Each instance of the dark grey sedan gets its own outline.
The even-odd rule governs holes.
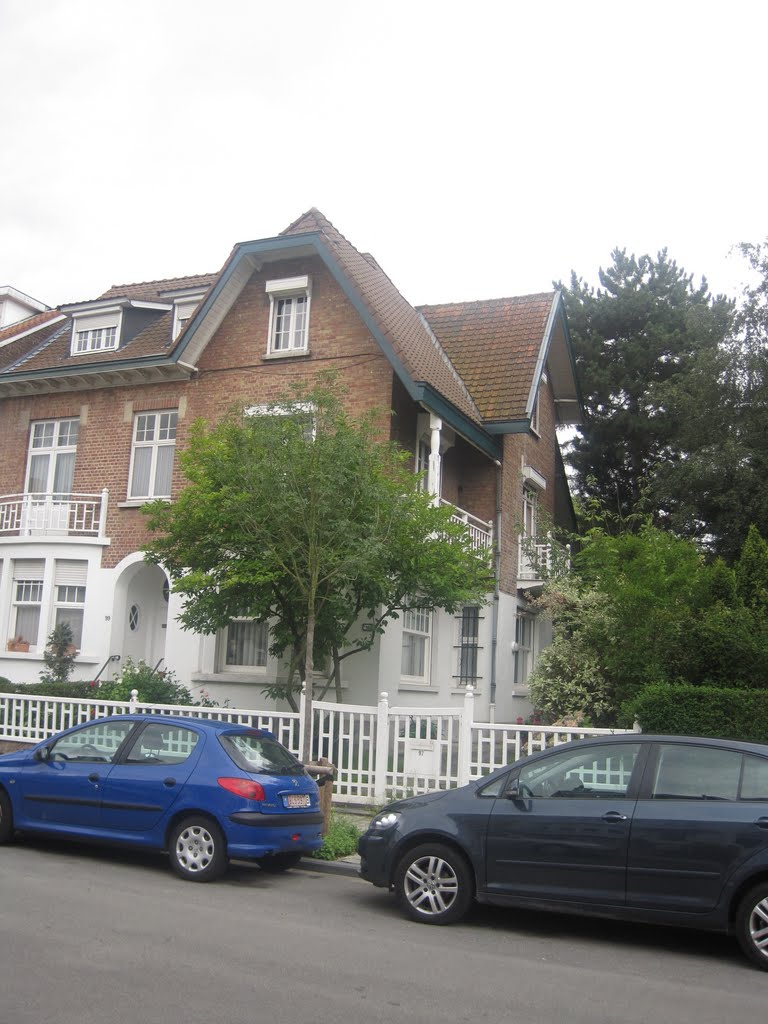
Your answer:
[[[395,892],[406,915],[425,924],[445,924],[458,920],[477,902],[569,912],[734,933],[748,958],[768,971],[768,746],[723,740],[629,734],[577,741],[536,754],[459,789],[434,793],[393,803],[375,816],[359,843],[362,877]]]

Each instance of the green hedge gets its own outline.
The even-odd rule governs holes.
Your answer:
[[[686,685],[653,684],[646,687],[629,704],[627,709],[637,720],[645,733],[705,736],[768,743],[768,690],[741,689]]]

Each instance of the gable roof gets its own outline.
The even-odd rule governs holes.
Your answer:
[[[553,291],[533,295],[418,307],[432,328],[472,395],[487,426],[531,419],[542,372],[548,365],[558,407],[558,423],[578,422],[580,405],[575,380],[575,373],[567,342],[567,332],[560,293]]]
[[[528,429],[543,364],[557,354],[556,364],[565,386],[561,389],[571,411],[579,406],[562,303],[557,293],[417,308],[410,305],[372,256],[359,252],[318,209],[312,207],[277,236],[236,245],[220,272],[109,287],[94,303],[169,303],[169,294],[198,289],[206,293],[195,313],[177,339],[171,340],[171,312],[160,314],[154,322],[117,350],[71,355],[68,313],[83,309],[87,303],[71,304],[45,315],[22,340],[20,323],[7,336],[7,354],[2,350],[4,332],[0,332],[0,394],[20,394],[187,378],[255,269],[268,263],[306,255],[318,255],[380,346],[411,398],[444,418],[448,424],[491,456],[498,454],[494,434]]]

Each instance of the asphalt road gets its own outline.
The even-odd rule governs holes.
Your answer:
[[[763,1020],[768,996],[768,974],[750,968],[729,939],[686,932],[481,908],[465,923],[444,929],[417,925],[402,918],[390,896],[355,877],[301,868],[278,877],[260,873],[257,867],[235,864],[223,881],[202,886],[174,878],[163,858],[26,840],[0,849],[0,1024],[278,1024],[344,1024],[356,1021],[536,1024],[650,1024],[738,1024]]]

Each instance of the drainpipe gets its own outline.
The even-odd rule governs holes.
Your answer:
[[[498,634],[500,599],[500,552],[502,463],[495,459],[496,471],[496,504],[494,538],[494,589],[492,613],[491,662],[490,700],[489,717],[492,724],[495,719],[497,664]]]

